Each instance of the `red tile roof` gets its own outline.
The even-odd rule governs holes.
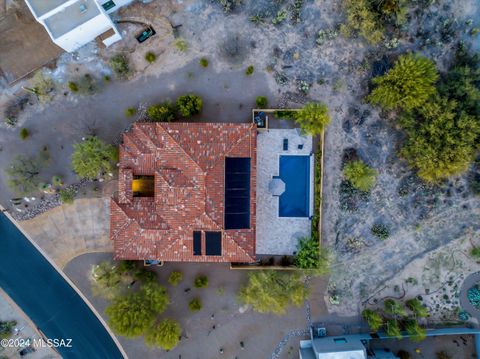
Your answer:
[[[255,228],[256,148],[256,126],[249,124],[198,123],[136,123],[129,132],[124,134],[123,142],[120,146],[119,191],[117,196],[111,200],[110,237],[114,242],[114,258],[119,259],[129,259],[133,260],[154,259],[166,261],[229,262],[253,262],[255,258]],[[238,157],[251,158],[250,197],[250,229],[224,230],[224,183],[225,157]],[[193,256],[193,231],[222,231],[222,256]],[[132,188],[133,176],[146,175],[154,176],[154,197],[133,197]],[[202,254],[205,254],[205,235],[202,233]]]

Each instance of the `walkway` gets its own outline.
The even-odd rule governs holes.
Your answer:
[[[20,225],[42,250],[61,268],[62,268],[73,258],[81,254],[89,252],[105,252],[112,251],[112,245],[109,239],[109,199],[103,198],[93,198],[89,199],[77,199],[73,204],[60,206],[46,212],[30,220],[20,222]]]
[[[474,307],[470,302],[467,297],[469,288],[470,289],[476,284],[480,284],[480,272],[476,272],[466,277],[462,284],[460,292],[460,296],[459,298],[462,309],[469,313],[473,317],[480,321],[480,310]]]

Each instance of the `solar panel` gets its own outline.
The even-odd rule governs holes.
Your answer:
[[[225,229],[245,229],[250,228],[250,158],[225,157],[225,206],[224,215]]]
[[[193,254],[196,255],[201,255],[201,232],[199,231],[194,231],[193,234]]]
[[[213,256],[221,256],[222,252],[221,237],[221,232],[205,232],[206,250],[206,255]]]

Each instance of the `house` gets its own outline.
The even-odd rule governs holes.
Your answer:
[[[255,124],[197,123],[135,123],[130,131],[124,134],[119,150],[119,178],[118,191],[111,201],[110,236],[114,243],[114,259],[205,262],[255,262],[256,195],[256,158],[257,130]]]
[[[25,0],[27,5],[37,21],[43,25],[53,42],[68,52],[73,52],[88,43],[94,40],[98,37],[103,45],[108,46],[120,40],[121,36],[115,25],[108,14],[131,2],[133,0],[40,0]]]

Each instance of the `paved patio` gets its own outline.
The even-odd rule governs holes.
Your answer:
[[[279,217],[279,196],[273,196],[269,189],[269,184],[273,176],[279,176],[279,159],[281,155],[309,155],[312,151],[312,136],[301,136],[296,129],[272,129],[267,132],[260,132],[257,138],[257,217],[256,250],[257,254],[282,255],[291,255],[296,251],[298,238],[311,235],[311,219],[305,218]],[[283,142],[284,138],[288,139],[288,151],[283,151]],[[313,166],[311,166],[310,186],[313,186]],[[303,143],[303,150],[297,147]],[[314,193],[311,188],[310,193]],[[309,212],[312,213],[312,207]]]

